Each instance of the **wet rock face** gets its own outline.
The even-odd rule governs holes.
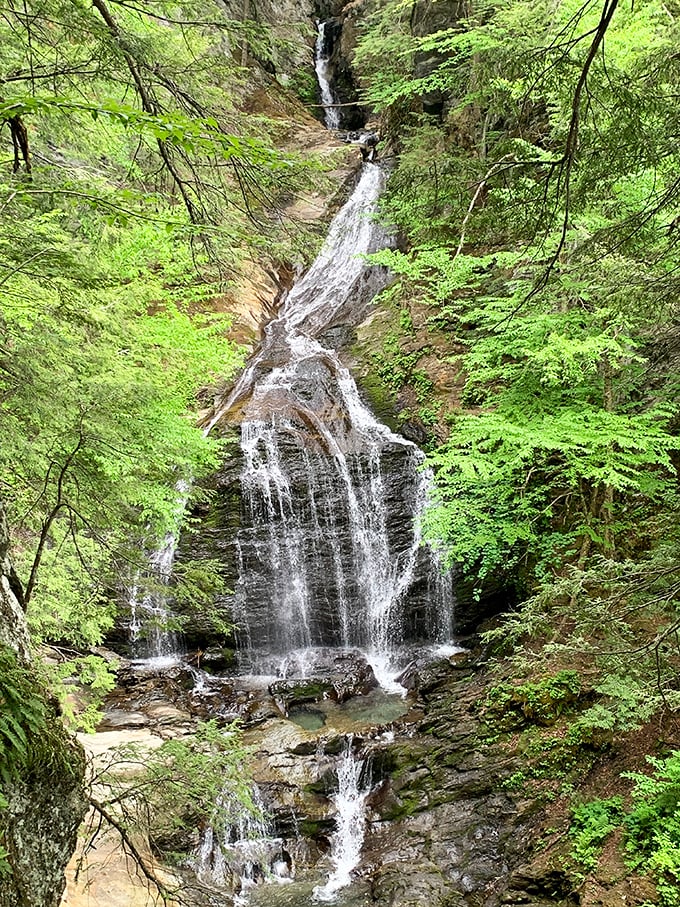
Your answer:
[[[411,22],[413,36],[423,37],[454,26],[459,19],[465,15],[466,5],[460,0],[444,0],[440,3],[433,0],[420,0],[414,5]],[[443,56],[434,52],[420,52],[415,55],[413,76],[417,79],[425,78],[432,73],[443,60]],[[442,115],[446,103],[451,100],[441,91],[433,91],[422,95],[423,111],[433,115]]]
[[[270,684],[269,691],[286,715],[293,707],[328,699],[343,704],[353,697],[365,695],[378,686],[373,670],[361,653],[343,652],[338,653],[331,650],[325,654],[316,652],[312,662],[306,665],[305,676],[301,678],[283,679]]]
[[[366,835],[355,882],[338,893],[338,905],[370,904],[389,907],[496,907],[502,904],[542,906],[573,903],[567,878],[560,872],[525,862],[541,829],[540,806],[507,793],[503,782],[518,769],[517,758],[480,742],[476,704],[485,687],[469,661],[421,664],[408,713],[393,723],[391,733],[365,728],[354,741],[366,763],[364,783],[372,789],[366,801]],[[310,733],[280,719],[267,722],[258,729],[251,741],[255,749],[254,773],[279,835],[288,839],[302,829],[309,844],[295,853],[298,879],[315,866],[317,874],[324,866],[323,853],[334,827],[332,797],[337,787],[338,752],[343,748],[328,725]],[[297,881],[284,894],[274,886],[260,891],[255,904],[308,904],[303,883]],[[291,809],[297,814],[296,822],[291,824]]]
[[[295,425],[278,446],[280,464],[288,480],[289,497],[284,512],[276,509],[264,519],[268,501],[261,493],[247,499],[238,540],[241,580],[237,591],[241,601],[239,612],[247,622],[250,646],[282,653],[306,645],[320,646],[349,644],[364,647],[369,645],[364,617],[368,604],[357,551],[356,514],[352,513],[352,506],[366,507],[367,502],[348,496],[335,459],[319,447],[318,440],[302,425]],[[412,450],[396,444],[384,451],[379,466],[380,481],[389,492],[385,497],[387,542],[394,563],[406,562],[413,541],[412,524],[418,490],[411,462]],[[403,608],[394,614],[390,632],[394,640],[425,638],[434,608],[431,567],[423,553],[408,589]],[[354,486],[360,490],[371,474],[377,482],[377,464],[358,452],[347,457],[348,472]],[[300,611],[308,602],[306,638],[298,634],[300,621],[293,610],[290,621],[282,620],[281,612],[298,604],[289,599],[298,594]],[[297,573],[299,587],[290,584],[291,572]],[[270,555],[273,546],[277,555]]]
[[[385,778],[372,803],[374,820],[369,823],[365,846],[366,874],[371,878],[373,903],[393,907],[495,907],[502,903],[542,905],[560,900],[544,900],[538,893],[539,882],[535,879],[522,888],[520,865],[531,848],[537,824],[536,805],[508,796],[502,783],[517,767],[514,760],[480,744],[475,704],[484,687],[477,684],[474,672],[464,663],[440,663],[421,668],[418,680],[418,704],[423,713],[407,733],[397,734],[393,742],[374,751],[375,767]]]
[[[123,670],[119,692],[108,701],[106,728],[118,730],[126,725],[165,737],[190,732],[203,706],[207,716],[228,720],[243,705],[245,741],[251,753],[250,768],[271,821],[270,834],[289,857],[293,881],[282,887],[263,878],[251,895],[253,905],[309,905],[313,886],[327,878],[331,866],[328,854],[336,827],[334,799],[339,786],[339,767],[348,740],[363,762],[360,788],[370,791],[365,802],[365,839],[355,880],[338,894],[337,907],[362,904],[378,907],[498,907],[502,904],[541,907],[574,904],[566,874],[533,861],[531,855],[542,825],[541,805],[508,792],[503,783],[518,770],[520,756],[481,740],[477,705],[488,684],[469,657],[415,663],[411,671],[411,692],[407,702],[374,689],[362,692],[362,683],[372,687],[370,669],[361,658],[318,654],[318,662],[306,665],[313,677],[275,681],[255,677],[211,678],[199,691],[190,686],[194,677],[189,666],[177,666],[164,677],[160,672]],[[333,684],[343,677],[354,682],[344,702],[333,701]],[[402,711],[383,723],[385,704],[398,701]],[[193,848],[197,842],[192,836],[185,841],[164,842],[171,849]]]
[[[344,29],[346,18],[342,3],[322,2],[317,5],[319,21],[325,22],[324,39],[322,50],[323,56],[329,60],[330,87],[335,101],[343,105],[338,110],[338,128],[352,130],[361,128],[365,124],[366,114],[359,105],[357,87],[350,59],[346,54],[347,43],[344,39]]]
[[[198,674],[191,664],[179,663],[171,668],[155,668],[151,665],[126,665],[118,672],[116,689],[107,697],[105,714],[98,730],[103,731],[137,728],[148,729],[162,736],[191,732],[197,721],[214,719],[225,724],[238,719],[243,727],[255,726],[270,719],[283,717],[282,709],[267,688],[266,679],[231,678]]]

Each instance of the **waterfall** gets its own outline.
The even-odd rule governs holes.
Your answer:
[[[158,667],[175,662],[184,650],[181,634],[170,627],[174,616],[168,602],[168,588],[172,575],[179,535],[179,530],[191,487],[189,482],[181,480],[176,483],[177,503],[175,509],[177,529],[166,533],[163,541],[149,556],[147,574],[155,588],[140,595],[140,584],[144,579],[138,572],[129,594],[130,622],[129,629],[132,648],[142,659]]]
[[[246,904],[249,890],[256,884],[266,881],[290,882],[293,872],[291,857],[284,848],[282,839],[273,836],[258,789],[254,786],[252,794],[256,812],[245,811],[235,803],[230,811],[239,818],[219,833],[210,825],[202,830],[200,843],[193,857],[193,868],[199,881],[212,886],[231,889],[236,893],[235,904]],[[232,798],[228,791],[224,791],[217,808],[224,808]]]
[[[335,900],[337,891],[350,884],[353,872],[359,863],[365,834],[366,814],[365,802],[370,791],[369,785],[362,788],[361,783],[365,765],[364,760],[358,759],[352,751],[352,741],[351,736],[347,742],[338,767],[338,790],[333,799],[336,811],[336,828],[331,841],[331,858],[333,862],[333,870],[324,886],[318,886],[314,889],[313,896],[316,901],[331,902]]]
[[[132,588],[129,597],[130,615],[130,634],[132,646],[135,652],[146,660],[158,666],[175,661],[182,650],[181,635],[169,627],[173,616],[168,606],[166,588],[170,582],[176,549],[177,539],[173,533],[168,533],[162,545],[152,553],[149,559],[149,574],[159,587],[140,596],[139,589],[139,577]]]
[[[326,32],[327,22],[318,22],[318,33],[315,50],[315,69],[321,93],[322,105],[333,105],[337,102],[332,90],[330,82],[333,74]],[[325,124],[327,128],[335,130],[340,128],[340,112],[338,108],[333,106],[325,106],[324,111]]]
[[[243,514],[237,541],[240,572],[236,593],[235,616],[245,663],[255,670],[267,670],[267,658],[313,647],[357,648],[367,653],[380,682],[388,688],[395,652],[408,641],[448,641],[451,634],[451,601],[433,552],[420,544],[419,515],[426,501],[428,478],[422,470],[424,454],[412,443],[379,422],[364,403],[354,379],[333,348],[333,332],[340,326],[360,323],[374,295],[389,280],[386,270],[366,263],[364,255],[390,244],[390,238],[374,219],[385,175],[379,166],[366,164],[354,193],[332,223],[326,243],[312,267],[291,290],[279,316],[268,325],[262,345],[213,423],[234,408],[241,411],[242,488]]]

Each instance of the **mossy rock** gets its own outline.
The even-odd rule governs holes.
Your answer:
[[[332,689],[331,681],[324,681],[316,679],[310,680],[282,680],[272,683],[268,691],[287,711],[292,707],[308,703],[317,702],[329,697]]]

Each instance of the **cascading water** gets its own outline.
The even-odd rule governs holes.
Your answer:
[[[177,543],[177,537],[169,532],[162,545],[149,557],[149,573],[159,588],[140,596],[138,583],[134,585],[129,596],[130,616],[130,634],[133,651],[141,658],[158,666],[174,661],[182,652],[181,635],[170,628],[173,616],[167,604],[167,587],[171,579]]]
[[[324,107],[324,117],[326,128],[335,130],[340,128],[341,121],[339,108],[334,106],[337,102],[331,87],[331,81],[333,73],[330,58],[328,37],[326,32],[327,22],[318,22],[318,33],[315,50],[315,68],[321,94],[322,103]]]
[[[365,766],[365,762],[354,755],[350,736],[338,765],[338,790],[333,799],[336,811],[336,829],[331,840],[331,858],[333,862],[333,870],[325,885],[316,887],[313,892],[314,900],[322,902],[331,902],[335,900],[339,890],[350,884],[353,872],[359,864],[364,839],[366,822],[366,800],[370,791],[370,785],[362,784]]]
[[[363,320],[374,294],[387,284],[388,272],[366,262],[365,255],[390,244],[390,237],[375,221],[377,206],[385,176],[381,168],[368,162],[350,199],[335,218],[322,251],[305,276],[291,289],[278,317],[267,326],[263,342],[227,400],[214,415],[207,429],[237,412],[241,423],[241,521],[236,540],[239,568],[234,617],[238,627],[241,667],[247,671],[296,677],[317,671],[321,651],[362,650],[386,692],[405,692],[394,680],[402,649],[410,661],[409,643],[447,642],[451,636],[452,600],[433,551],[421,544],[419,516],[427,500],[428,479],[421,450],[377,420],[364,403],[354,379],[334,348],[338,336]],[[264,824],[246,817],[223,834],[206,827],[194,863],[198,878],[209,885],[230,888],[242,901],[258,881],[291,881],[294,869],[281,841]],[[366,825],[367,788],[362,785],[363,762],[353,752],[351,735],[338,764],[338,791],[332,798],[336,826],[331,845],[332,873],[313,893],[317,901],[333,901],[350,882],[360,859]],[[174,539],[158,554],[159,573],[169,576],[174,553]]]
[[[235,904],[247,903],[248,891],[259,882],[273,880],[283,882],[291,880],[292,868],[290,857],[283,847],[282,840],[273,836],[257,787],[251,791],[256,812],[246,812],[236,809],[238,819],[219,834],[211,825],[202,830],[200,843],[193,860],[193,867],[199,881],[221,888],[229,888],[236,893]],[[216,806],[223,809],[230,796],[226,791]]]
[[[407,694],[394,678],[405,663],[418,658],[412,644],[450,643],[453,611],[450,583],[442,577],[436,554],[421,542],[420,517],[427,500],[429,479],[421,450],[379,421],[366,405],[337,348],[346,351],[375,294],[388,284],[387,270],[366,262],[366,255],[391,245],[391,238],[375,219],[386,173],[368,161],[350,198],[335,218],[319,256],[290,292],[232,393],[214,412],[204,431],[231,419],[241,426],[240,494],[233,492],[238,461],[217,478],[220,519],[204,524],[229,576],[238,563],[232,614],[237,627],[240,675],[233,669],[230,650],[221,650],[222,663],[210,661],[215,643],[196,632],[193,659],[184,656],[182,667],[160,678],[179,691],[177,712],[224,721],[242,718],[256,776],[272,813],[271,823],[232,804],[233,822],[204,827],[191,864],[211,904],[235,894],[235,904],[309,906],[311,901],[357,903],[354,890],[338,894],[354,881],[368,827],[366,767],[351,742],[354,732],[367,739],[376,727],[388,742],[387,727],[409,713],[409,702],[390,693]],[[136,651],[162,668],[182,657],[182,637],[167,630],[172,600],[167,593],[178,539],[172,532],[148,559],[153,591],[146,591],[141,576],[130,597],[131,631],[139,637]],[[330,55],[322,22],[317,43],[317,70],[325,102],[332,103]],[[177,484],[178,518],[188,498],[188,486]],[[340,121],[336,108],[327,108],[327,126],[336,129]],[[337,791],[329,797],[327,783],[337,760]],[[334,820],[329,872],[326,851],[329,827]],[[146,709],[148,692],[145,677],[138,703]],[[257,883],[276,881],[291,884],[256,889]],[[338,736],[347,742],[339,757]],[[218,605],[233,604],[225,593]]]
[[[448,641],[451,631],[451,600],[432,551],[421,545],[418,516],[427,498],[427,476],[422,471],[423,455],[416,446],[377,421],[363,402],[354,379],[329,343],[336,328],[361,321],[373,296],[387,281],[385,269],[369,265],[363,256],[387,245],[391,239],[374,220],[385,174],[377,165],[366,164],[354,194],[333,221],[325,246],[308,272],[292,289],[278,318],[268,326],[261,348],[214,421],[237,406],[242,412],[241,424],[243,519],[237,540],[240,568],[235,615],[240,631],[245,665],[268,672],[273,664],[297,650],[325,646],[363,649],[383,683],[394,668],[391,657],[406,641]]]

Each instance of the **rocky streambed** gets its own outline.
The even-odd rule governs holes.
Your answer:
[[[518,756],[488,739],[478,711],[487,683],[476,655],[461,652],[443,657],[430,654],[410,666],[401,679],[410,689],[405,697],[379,689],[369,665],[359,653],[323,653],[305,677],[209,676],[184,663],[162,668],[129,664],[121,669],[118,687],[107,701],[105,717],[90,749],[131,738],[159,741],[191,733],[199,721],[211,717],[225,724],[239,717],[250,752],[249,767],[268,819],[266,835],[273,844],[258,852],[247,867],[232,862],[212,886],[218,904],[307,905],[327,901],[343,906],[376,904],[388,907],[531,905],[574,903],[566,876],[539,863],[525,864],[541,825],[542,811],[535,798],[525,798],[506,784],[519,767]],[[338,890],[325,890],[338,872],[338,829],[343,805],[338,798],[350,758],[360,809],[354,804],[360,837],[357,863]],[[201,830],[189,827],[171,845],[186,852],[183,874],[202,845]],[[139,879],[127,903],[140,905],[144,884]],[[64,904],[79,906],[77,887],[71,884]],[[204,852],[203,879],[210,891],[210,855]],[[162,858],[163,841],[152,842]]]

